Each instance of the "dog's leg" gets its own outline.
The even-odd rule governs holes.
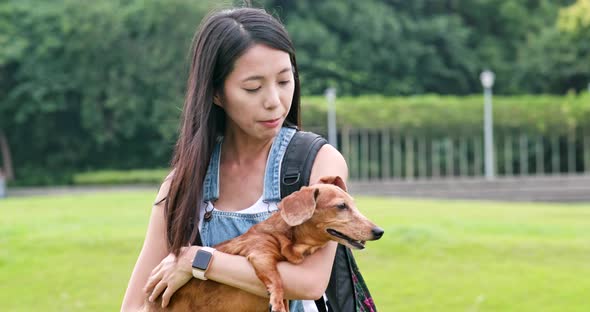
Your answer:
[[[302,253],[289,239],[284,238],[280,240],[281,248],[281,255],[286,258],[287,261],[294,264],[298,264],[302,262],[304,259],[303,251]]]
[[[283,245],[281,249],[281,254],[285,257],[287,261],[294,264],[298,264],[302,262],[308,256],[314,253],[323,246],[321,245],[315,246],[311,246],[307,244],[290,244],[288,245]]]
[[[248,259],[254,268],[258,278],[259,278],[266,287],[270,297],[270,304],[272,308],[272,312],[287,312],[284,302],[284,292],[281,278],[277,268],[277,262],[274,258],[262,255],[257,255],[255,254],[248,256]]]

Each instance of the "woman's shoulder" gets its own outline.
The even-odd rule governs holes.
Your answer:
[[[340,176],[346,182],[348,175],[348,167],[343,156],[336,148],[329,144],[325,144],[319,150],[313,165],[310,177],[310,184],[314,184],[319,181],[320,178],[324,176]]]
[[[175,172],[174,168],[166,177],[162,183],[160,187],[154,203],[155,207],[165,202],[166,199],[168,195],[170,188],[171,182]]]

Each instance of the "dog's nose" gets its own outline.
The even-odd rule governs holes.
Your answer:
[[[372,229],[372,233],[374,237],[374,239],[380,239],[382,236],[384,232],[384,230],[379,227],[375,227]]]

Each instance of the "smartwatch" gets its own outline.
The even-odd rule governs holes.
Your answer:
[[[193,270],[192,269],[193,276],[199,279],[203,280],[207,280],[205,274],[208,269],[212,259],[215,249],[210,247],[201,247],[197,252],[194,259],[192,264]]]

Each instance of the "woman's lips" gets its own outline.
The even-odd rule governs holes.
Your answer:
[[[274,128],[280,125],[281,119],[282,118],[278,118],[276,119],[261,121],[260,122],[262,125],[268,128]]]

